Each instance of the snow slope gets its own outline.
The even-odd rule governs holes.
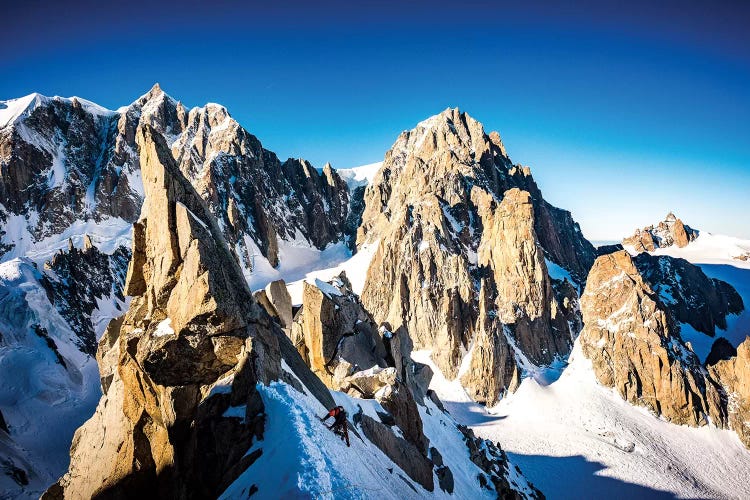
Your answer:
[[[455,488],[452,496],[441,490],[435,475],[435,491],[429,492],[411,479],[360,432],[350,432],[351,448],[347,446],[318,420],[328,411],[308,393],[303,394],[284,382],[274,382],[269,386],[258,385],[268,416],[263,439],[246,453],[252,453],[259,448],[263,450],[260,458],[237,479],[220,497],[224,499],[247,498],[254,485],[257,489],[252,498],[302,498],[339,499],[370,498],[387,499],[448,498],[495,498],[495,492],[481,488],[476,478],[481,471],[470,459],[469,452],[453,419],[439,410],[430,400],[419,409],[430,444],[438,450],[453,473]],[[377,401],[354,398],[338,392],[332,392],[337,404],[345,407],[351,424],[353,415],[361,411],[377,420],[377,411],[385,412]],[[532,491],[523,476],[513,476],[513,480],[522,491]]]
[[[374,177],[382,166],[383,161],[346,169],[337,169],[336,171],[339,175],[347,184],[351,192],[357,187],[369,185],[372,181]]]
[[[457,382],[450,382],[439,376],[435,377],[431,385],[457,420],[470,425],[478,436],[499,442],[528,478],[551,499],[586,498],[750,498],[750,455],[733,432],[714,428],[693,428],[671,424],[623,401],[615,391],[597,384],[590,361],[583,356],[577,341],[568,365],[557,381],[545,386],[532,378],[525,378],[518,391],[502,400],[497,406],[489,410],[470,401]]]
[[[28,258],[40,266],[53,257],[58,251],[67,249],[71,240],[76,248],[83,248],[84,237],[88,235],[95,246],[104,253],[112,254],[120,245],[130,249],[132,240],[132,224],[120,218],[108,218],[97,222],[91,219],[85,220],[76,220],[61,232],[35,242],[33,235],[28,230],[28,219],[37,215],[35,211],[26,216],[10,215],[7,222],[2,228],[6,233],[0,237],[0,242],[15,245],[12,249],[2,256],[0,262],[4,262],[17,258]]]
[[[11,448],[10,459],[29,473],[30,484],[22,490],[4,474],[0,474],[0,498],[4,498],[3,491],[14,497],[36,497],[66,469],[69,461],[68,453],[74,432],[93,412],[100,396],[99,374],[96,360],[81,352],[76,345],[76,336],[49,301],[45,289],[39,282],[41,276],[28,259],[15,259],[0,265],[0,333],[3,338],[3,347],[0,351],[0,373],[7,374],[0,384],[0,406],[9,425],[11,442],[4,435],[0,444],[0,457]]]
[[[343,271],[349,280],[352,286],[352,290],[355,294],[360,295],[363,289],[370,263],[378,246],[378,241],[371,244],[365,245],[355,254],[348,259],[341,262],[337,265],[332,267],[314,270],[306,273],[304,278],[286,284],[294,305],[302,304],[303,282],[306,281],[317,286],[316,281],[329,281]]]

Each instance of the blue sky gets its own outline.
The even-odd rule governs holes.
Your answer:
[[[128,3],[76,2],[65,5],[37,1],[4,6],[4,26],[0,34],[0,100],[38,92],[48,95],[79,95],[113,109],[133,101],[158,81],[168,93],[191,107],[213,101],[226,105],[232,115],[280,157],[306,157],[319,167],[326,161],[342,168],[381,160],[399,132],[448,107],[459,107],[501,134],[513,161],[530,166],[548,201],[571,211],[590,239],[616,239],[638,227],[660,220],[670,209],[698,229],[750,238],[750,29],[750,3],[662,1],[657,6],[636,2],[583,1],[570,8],[539,0],[532,8],[486,1],[451,2],[360,2],[284,3],[274,7],[234,1],[160,3],[135,0]]]

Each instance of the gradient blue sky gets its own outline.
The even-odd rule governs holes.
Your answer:
[[[136,0],[128,2],[15,2],[3,5],[0,35],[0,99],[18,97],[35,91],[48,95],[81,96],[113,109],[131,102],[158,81],[169,94],[191,107],[214,101],[225,105],[234,117],[280,157],[305,157],[320,167],[326,160],[340,168],[379,161],[401,131],[448,107],[459,107],[501,134],[513,161],[530,166],[548,201],[572,211],[589,239],[616,239],[641,226],[660,220],[670,209],[699,230],[750,237],[750,2],[629,2],[585,1],[570,7],[540,0],[522,8],[521,2],[285,2],[275,6],[230,1],[162,3]]]

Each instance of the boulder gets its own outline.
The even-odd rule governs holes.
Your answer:
[[[355,395],[363,398],[370,399],[375,398],[377,392],[385,387],[394,385],[396,383],[397,373],[395,367],[382,368],[378,367],[374,367],[367,370],[359,371],[347,377],[345,381],[354,391]]]
[[[285,283],[283,280],[277,280],[268,284],[264,289],[267,299],[273,307],[276,312],[282,327],[286,329],[291,328],[292,320],[292,302]]]

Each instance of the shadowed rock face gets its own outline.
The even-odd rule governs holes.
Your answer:
[[[49,292],[49,298],[57,309],[66,320],[78,337],[81,350],[92,355],[96,353],[97,345],[97,337],[91,316],[100,301],[113,300],[117,309],[124,300],[123,289],[127,267],[130,259],[130,250],[120,246],[112,255],[104,254],[92,245],[80,250],[71,245],[67,252],[60,251],[45,265],[45,269],[53,271],[55,280],[45,276],[43,283]]]
[[[545,364],[570,351],[572,333],[555,294],[544,257],[560,264],[580,279],[585,276],[596,254],[568,213],[546,204],[526,167],[513,166],[497,133],[486,135],[481,125],[464,113],[450,109],[419,124],[414,130],[402,133],[385,158],[384,164],[365,194],[365,207],[357,237],[358,244],[378,244],[362,295],[362,302],[378,322],[389,322],[395,331],[405,329],[417,349],[431,349],[434,361],[448,378],[457,377],[463,353],[474,348],[477,359],[462,381],[475,397],[492,404],[503,390],[513,386],[516,350],[533,363]],[[483,307],[492,320],[479,316],[480,289],[484,289]]]
[[[640,252],[653,251],[657,248],[663,248],[675,245],[681,248],[685,246],[698,237],[699,231],[693,229],[686,225],[671,212],[657,226],[652,225],[641,229],[636,230],[635,234],[627,238],[623,239],[623,245],[628,245],[633,246],[636,252]]]
[[[726,394],[729,426],[735,431],[746,446],[750,449],[750,336],[737,348],[735,357],[718,361],[709,367],[709,371],[719,382]]]
[[[717,328],[727,329],[726,315],[736,314],[744,310],[744,305],[741,297],[731,285],[718,279],[708,278],[701,269],[685,260],[666,256],[652,256],[646,253],[642,253],[633,259],[636,266],[643,277],[650,285],[661,301],[670,311],[675,320],[681,323],[688,323],[696,329],[713,337]]]
[[[0,130],[0,212],[6,215],[39,215],[23,222],[33,239],[38,240],[60,233],[76,220],[89,218],[98,222],[111,217],[133,222],[137,217],[141,202],[140,186],[133,186],[133,165],[122,155],[117,159],[112,155],[118,136],[118,115],[114,113],[97,113],[76,99],[49,98],[37,95],[33,99],[21,123],[9,125]]]
[[[695,354],[684,345],[670,313],[644,278],[627,252],[621,251],[598,258],[591,270],[581,302],[585,326],[579,337],[584,354],[592,360],[595,373],[602,384],[615,388],[623,398],[634,404],[646,407],[674,423],[698,426],[706,424],[708,416],[714,424],[721,426],[726,422],[726,408],[721,389],[707,373]]]
[[[47,493],[51,498],[63,492],[66,497],[128,497],[158,494],[179,498],[215,496],[255,459],[242,456],[263,432],[263,405],[254,384],[279,378],[281,356],[278,339],[248,290],[239,267],[228,250],[215,221],[189,182],[180,174],[161,136],[148,125],[137,132],[147,204],[134,228],[133,257],[128,272],[125,292],[134,296],[125,317],[111,323],[100,343],[98,355],[105,393],[94,416],[77,432],[71,450],[70,471]],[[245,406],[246,423],[222,416],[229,406]],[[229,386],[229,390],[213,391],[217,385]]]

